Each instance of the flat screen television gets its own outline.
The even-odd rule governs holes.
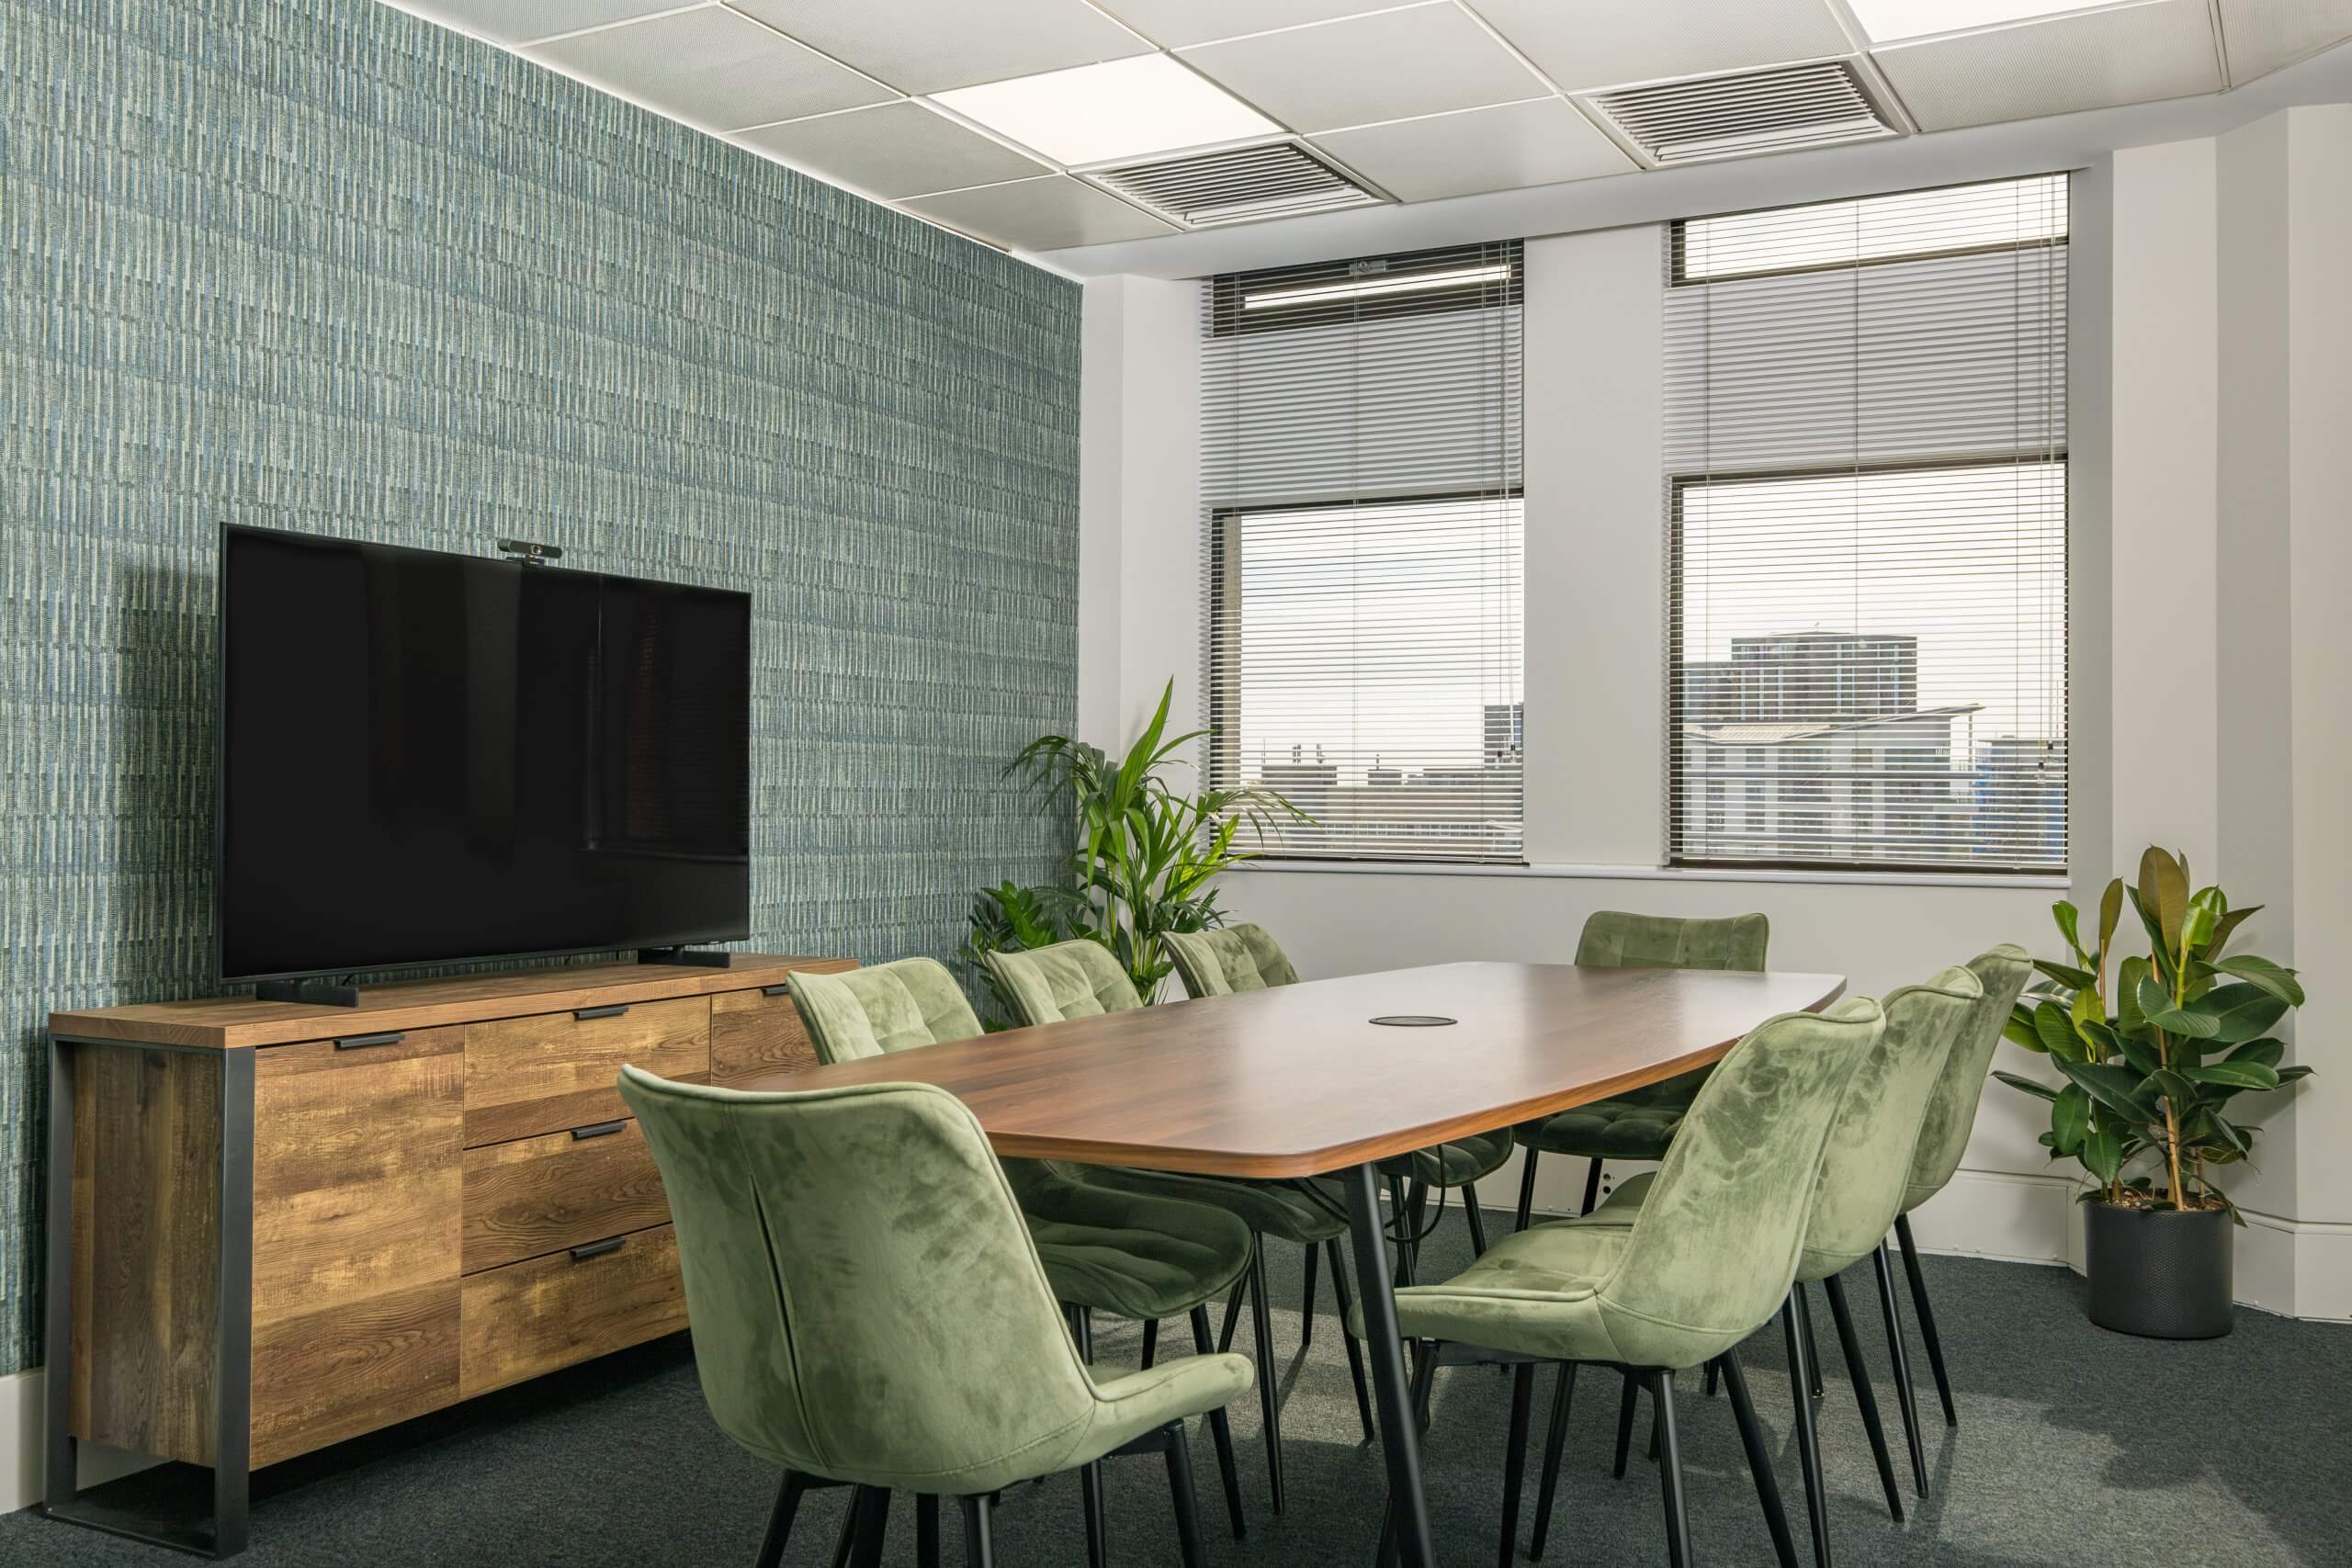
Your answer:
[[[288,980],[484,959],[684,946],[745,938],[750,925],[750,596],[742,592],[233,525],[223,534],[220,592],[220,716],[216,926],[222,981]]]

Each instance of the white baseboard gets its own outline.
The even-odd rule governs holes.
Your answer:
[[[40,1368],[0,1376],[0,1513],[14,1512],[40,1502],[43,1489],[44,1375]],[[91,1487],[155,1463],[151,1458],[86,1442],[79,1445],[79,1483]]]

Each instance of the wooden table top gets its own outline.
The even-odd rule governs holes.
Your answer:
[[[62,1037],[205,1049],[239,1049],[571,1010],[579,1008],[638,1003],[781,984],[791,970],[833,971],[855,966],[849,960],[738,953],[730,953],[727,967],[614,963],[553,965],[364,986],[356,1008],[259,1000],[248,995],[51,1013],[50,1031]]]
[[[1499,963],[1463,963],[1330,979],[1050,1024],[739,1084],[742,1088],[802,1089],[855,1083],[922,1081],[948,1089],[972,1108],[1001,1154],[1250,1177],[1295,1177],[1335,1170],[1611,1096],[1711,1062],[1770,1016],[1826,1006],[1845,990],[1836,975],[1618,969]],[[1368,1020],[1394,1014],[1437,1014],[1459,1021],[1449,1027],[1390,1027]]]

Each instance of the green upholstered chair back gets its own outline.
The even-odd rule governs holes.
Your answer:
[[[701,1386],[716,1420],[739,1444],[775,1463],[836,1480],[950,1492],[987,1489],[1038,1469],[1003,1461],[1046,1446],[1088,1417],[1095,1389],[1074,1350],[1014,1197],[974,1116],[949,1093],[923,1085],[875,1085],[759,1095],[672,1082],[625,1067],[620,1089],[656,1156],[673,1218]]]
[[[1761,912],[1717,919],[1686,919],[1604,910],[1592,913],[1584,926],[1574,962],[1583,966],[1759,971],[1766,967],[1770,921]]]
[[[989,952],[982,959],[1013,1003],[1023,1024],[1034,1025],[1139,1008],[1143,1004],[1123,965],[1105,947],[1090,940],[1077,939],[1034,950]]]
[[[1770,1020],[1735,1046],[1715,1067],[1684,1119],[1633,1226],[1618,1266],[1598,1286],[1601,1311],[1625,1359],[1634,1365],[1690,1366],[1713,1356],[1770,1318],[1794,1278],[1832,1125],[1851,1077],[1883,1035],[1884,1019],[1875,1002],[1858,998],[1824,1014],[1794,1013]]]
[[[1191,998],[1258,990],[1297,983],[1298,974],[1276,942],[1260,925],[1245,924],[1195,932],[1169,933],[1165,939],[1179,977]]]
[[[1969,968],[1948,968],[1923,985],[1902,987],[1879,999],[1886,1021],[1881,1042],[1854,1074],[1832,1129],[1800,1269],[1800,1279],[1825,1279],[1868,1257],[1881,1246],[1902,1206],[1913,1157],[1929,1102],[1942,1077],[1953,1043],[1983,995],[1981,984]]]
[[[983,1032],[982,1026],[950,973],[934,959],[911,958],[835,974],[794,971],[789,976],[794,1001],[820,1061],[829,1064],[975,1037]]]
[[[2004,943],[1972,960],[1968,966],[1979,980],[1983,991],[1957,1036],[1929,1106],[1913,1157],[1904,1212],[1907,1213],[1942,1190],[1955,1172],[1966,1148],[1996,1050],[2014,1004],[2032,973],[2031,960],[2023,948]]]

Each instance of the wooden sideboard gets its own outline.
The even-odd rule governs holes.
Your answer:
[[[250,1471],[685,1327],[676,1248],[652,1156],[615,1087],[623,1062],[688,1082],[741,1083],[815,1063],[786,982],[791,969],[838,971],[849,961],[736,953],[725,968],[616,964],[541,969],[370,987],[356,1009],[225,998],[51,1014],[45,1507],[58,1516],[222,1557],[243,1548]],[[183,1524],[77,1494],[75,1440],[90,1439],[209,1472],[209,1515]]]

